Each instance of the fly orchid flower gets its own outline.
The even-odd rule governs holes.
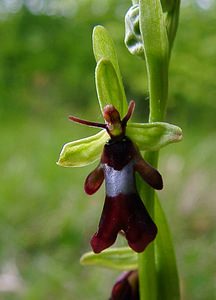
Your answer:
[[[177,141],[181,139],[181,129],[176,126],[165,123],[153,123],[141,124],[133,123],[127,124],[133,113],[135,106],[135,102],[131,100],[126,114],[122,119],[117,109],[112,104],[104,106],[103,115],[105,120],[105,124],[98,123],[80,119],[71,115],[69,119],[75,122],[90,126],[102,128],[101,132],[91,137],[66,144],[62,150],[58,164],[64,166],[83,166],[93,162],[97,159],[100,159],[100,163],[88,176],[85,182],[84,188],[86,193],[90,195],[95,194],[105,179],[106,197],[98,230],[91,239],[91,245],[94,252],[99,253],[103,250],[111,246],[115,241],[118,233],[123,231],[130,247],[137,252],[142,252],[155,237],[157,233],[157,228],[151,217],[147,211],[137,191],[135,175],[137,173],[142,177],[145,182],[155,189],[162,189],[163,184],[161,176],[158,171],[148,164],[142,157],[140,150],[159,148],[171,142]]]
[[[126,129],[127,123],[133,113],[135,106],[135,102],[131,101],[128,108],[128,112],[122,120],[119,113],[113,105],[108,105],[104,107],[103,115],[106,123],[104,124],[82,120],[73,116],[69,117],[70,120],[86,125],[105,129],[110,137],[104,147],[99,165],[90,173],[85,182],[85,192],[90,195],[94,194],[98,190],[105,179],[106,193],[105,203],[103,209],[98,230],[91,239],[91,245],[94,252],[98,253],[112,245],[115,241],[119,232],[123,231],[130,247],[137,252],[142,252],[151,241],[153,241],[157,233],[157,228],[147,211],[136,189],[135,172],[139,173],[142,178],[151,186],[156,189],[162,189],[163,184],[161,176],[157,170],[144,161],[137,146],[132,142],[130,138],[126,136]]]

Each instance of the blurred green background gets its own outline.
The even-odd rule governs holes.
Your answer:
[[[1,135],[0,160],[1,164],[0,207],[0,299],[9,300],[72,300],[99,300],[108,299],[112,285],[119,272],[91,267],[84,267],[79,264],[79,258],[86,251],[90,250],[89,239],[96,229],[103,203],[104,193],[102,188],[96,195],[89,197],[84,194],[83,185],[86,176],[94,166],[77,169],[60,168],[55,164],[62,146],[66,142],[89,135],[98,131],[68,122],[67,117],[70,114],[96,121],[101,121],[94,83],[94,70],[95,64],[91,43],[91,33],[94,26],[100,24],[106,26],[115,41],[128,100],[135,99],[137,104],[134,120],[143,121],[147,120],[148,106],[144,66],[139,59],[130,55],[124,46],[124,15],[130,5],[130,1],[99,0],[59,1],[25,0],[0,0],[0,105]],[[216,0],[183,0],[182,5],[180,23],[170,66],[170,85],[167,121],[183,128],[184,140],[178,144],[171,145],[161,151],[160,170],[164,177],[165,188],[159,195],[171,227],[176,251],[182,290],[182,300],[216,300],[216,203],[215,198],[216,100],[216,36],[215,32],[216,16]]]

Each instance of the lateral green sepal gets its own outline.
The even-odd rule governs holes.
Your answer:
[[[168,123],[162,122],[156,122],[152,123],[129,123],[126,129],[126,135],[131,138],[131,139],[138,147],[142,151],[156,151],[168,144],[180,141],[182,138],[182,129],[177,126]]]
[[[78,167],[85,166],[92,163],[96,160],[100,158],[105,142],[110,138],[105,130],[101,130],[100,132],[92,136],[71,142],[68,143],[64,145],[62,150],[58,161],[57,164],[64,167]]]
[[[98,254],[96,254],[93,252],[89,252],[84,254],[80,259],[80,263],[83,265],[94,265],[102,267],[104,267],[117,270],[132,270],[137,269],[137,253],[132,250],[131,248],[127,247],[122,247],[120,248],[113,248],[107,249]]]

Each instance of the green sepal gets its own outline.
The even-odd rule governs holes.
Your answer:
[[[180,141],[182,138],[182,130],[178,127],[174,125],[162,122],[157,122],[153,123],[129,123],[126,129],[126,134],[138,147],[142,151],[154,151],[158,150],[166,145],[171,143]],[[81,167],[92,163],[96,160],[100,158],[104,145],[109,138],[109,136],[105,130],[103,130],[98,133],[92,136],[71,142],[64,145],[57,163],[58,165],[66,167]]]
[[[85,254],[81,257],[80,262],[83,265],[94,265],[102,267],[104,267],[117,270],[132,270],[137,269],[137,253],[132,250],[131,248],[127,247],[122,247],[120,248],[113,248],[107,249],[98,254],[92,253],[94,252],[89,252]]]
[[[93,49],[95,58],[97,63],[102,59],[109,60],[113,66],[116,73],[118,79],[118,83],[121,90],[122,99],[117,100],[121,103],[118,106],[119,112],[121,117],[122,117],[126,114],[128,105],[126,99],[126,97],[124,89],[121,75],[119,67],[118,60],[116,52],[114,43],[111,37],[108,32],[104,27],[99,25],[94,28],[93,33]],[[109,99],[110,104],[114,104],[112,99]],[[102,110],[103,109],[102,105],[100,102],[100,106]]]
[[[104,59],[103,58],[98,62],[95,73],[96,87],[98,97],[101,110],[103,113],[103,108],[108,104],[112,104],[119,112],[122,117],[124,114],[124,109],[123,105],[124,101],[124,95],[116,72],[110,60]]]
[[[177,126],[168,123],[162,122],[155,122],[153,123],[129,123],[126,129],[126,135],[131,138],[132,141],[138,146],[139,150],[144,151],[156,151],[168,144],[180,141],[182,138],[182,129]]]
[[[155,193],[155,205],[154,209],[155,215],[155,222],[158,228],[158,233],[155,242],[155,247],[156,269],[157,279],[158,295],[160,295],[160,299],[166,299],[179,300],[180,298],[179,281],[175,253],[171,236],[168,224],[159,200]]]
[[[101,130],[100,132],[92,136],[71,142],[68,143],[64,145],[62,150],[58,161],[57,164],[64,167],[79,167],[87,165],[92,163],[96,160],[100,158],[105,142],[110,138],[105,130]]]

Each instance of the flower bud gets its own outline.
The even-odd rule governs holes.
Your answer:
[[[130,8],[126,14],[125,19],[125,44],[131,54],[141,56],[144,60],[144,49],[143,42],[140,30],[139,21],[139,5],[136,4],[131,7]]]
[[[111,297],[109,300],[139,300],[138,272],[136,271],[128,271],[130,272],[125,272],[120,275],[113,287]]]

